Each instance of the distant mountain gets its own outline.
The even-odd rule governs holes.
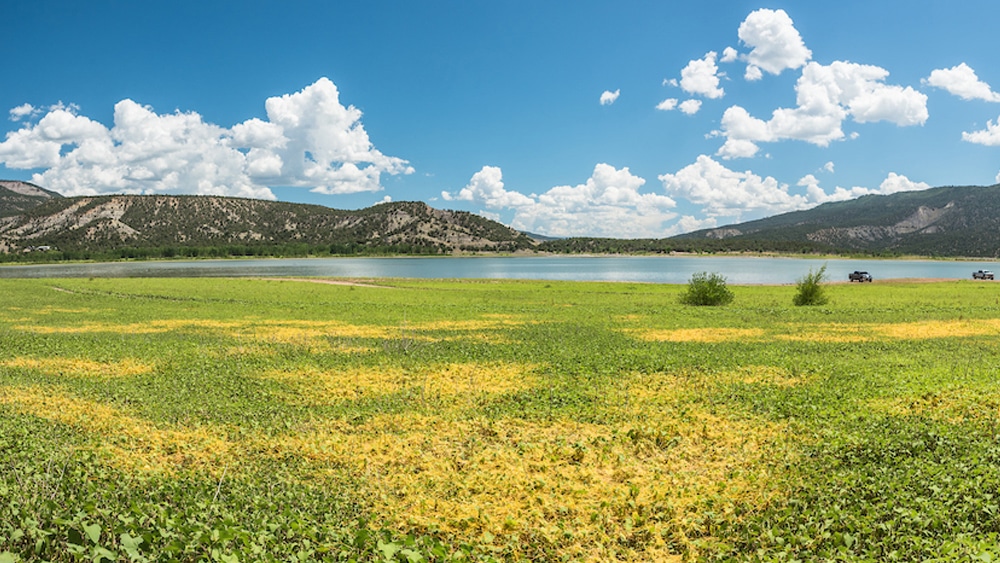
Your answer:
[[[0,253],[19,253],[39,247],[51,247],[63,253],[63,258],[249,255],[265,254],[294,255],[307,253],[360,254],[386,253],[435,254],[463,251],[514,251],[528,249],[566,253],[644,253],[750,251],[858,253],[937,256],[1000,257],[1000,185],[947,187],[882,196],[872,195],[745,223],[704,230],[664,239],[550,238],[520,232],[472,213],[434,209],[422,202],[390,202],[359,210],[337,210],[321,206],[215,196],[144,196],[124,195],[67,198],[25,182],[0,181]]]
[[[528,236],[496,222],[468,212],[437,210],[421,202],[392,202],[354,211],[333,209],[321,206],[237,198],[206,196],[153,196],[123,195],[63,198],[32,185],[39,193],[21,187],[5,189],[19,196],[39,199],[25,202],[7,192],[0,192],[0,252],[20,252],[32,247],[49,246],[68,253],[103,253],[124,248],[168,248],[183,255],[193,255],[187,249],[229,247],[229,254],[276,246],[321,247],[332,253],[356,253],[379,249],[389,252],[416,253],[443,253],[463,250],[486,251],[515,251],[535,244]],[[42,201],[42,193],[51,195]]]
[[[44,189],[36,185],[26,182],[18,181],[0,180],[0,217],[17,215],[33,208],[51,199],[62,198],[60,194]]]
[[[972,186],[946,187],[887,195],[870,195],[847,201],[824,204],[808,210],[787,213],[759,220],[718,228],[701,230],[669,239],[678,242],[713,241],[716,246],[740,246],[752,241],[757,245],[785,246],[799,244],[809,247],[839,252],[851,251],[940,256],[999,257],[1000,253],[1000,184],[987,187]]]

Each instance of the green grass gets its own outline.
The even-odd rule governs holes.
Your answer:
[[[734,286],[728,307],[691,307],[680,304],[681,285],[505,281],[376,280],[377,287],[244,279],[66,279],[0,281],[0,561],[347,560],[369,561],[606,560],[989,560],[1000,556],[1000,285],[973,282],[826,284],[827,305],[795,307],[792,286]]]

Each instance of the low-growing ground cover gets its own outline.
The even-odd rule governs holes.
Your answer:
[[[546,560],[966,560],[1000,556],[1000,383],[1000,285],[965,282],[832,285],[826,306],[794,307],[792,287],[732,287],[735,300],[726,307],[691,307],[678,303],[683,286],[554,282],[383,280],[360,286],[270,280],[68,279],[64,280],[0,280],[0,555],[0,561],[152,560],[357,560],[361,561]]]

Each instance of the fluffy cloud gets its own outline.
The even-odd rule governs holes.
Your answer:
[[[535,200],[520,193],[506,190],[502,178],[502,170],[498,167],[484,166],[480,171],[474,174],[469,184],[455,195],[445,192],[440,193],[444,200],[470,201],[481,202],[489,208],[496,209],[534,205]]]
[[[855,186],[849,189],[838,186],[834,188],[833,192],[828,193],[819,186],[819,180],[814,176],[810,174],[800,179],[797,185],[805,187],[810,201],[816,204],[848,200],[867,195],[887,195],[907,191],[917,191],[929,189],[931,186],[923,182],[914,182],[905,176],[890,172],[877,189],[870,189],[865,187]]]
[[[511,224],[514,228],[555,236],[664,237],[668,229],[665,224],[676,217],[674,200],[663,195],[639,192],[646,180],[630,173],[628,168],[617,169],[604,163],[596,165],[590,178],[583,184],[572,186],[557,186],[539,195],[526,196],[518,192],[509,191],[503,186],[500,168],[486,166],[474,175],[469,184],[455,195],[444,191],[441,196],[447,200],[461,200],[479,202],[491,209],[509,208],[515,210]]]
[[[967,142],[989,146],[1000,146],[1000,116],[996,123],[988,120],[986,129],[977,131],[962,133],[962,139]]]
[[[683,198],[702,207],[702,211],[709,217],[741,217],[744,213],[763,212],[781,212],[805,208],[809,203],[805,196],[789,194],[787,184],[781,184],[772,177],[763,178],[749,171],[737,172],[727,168],[706,155],[700,155],[694,163],[685,167],[673,174],[663,174],[658,177],[668,195]]]
[[[731,47],[726,47],[723,51],[722,56],[719,61],[722,63],[730,63],[736,61],[739,57],[737,50]]]
[[[0,162],[10,168],[45,170],[32,176],[33,182],[67,195],[89,195],[114,192],[135,193],[185,193],[227,195],[274,199],[268,185],[307,187],[322,193],[348,193],[380,190],[380,175],[413,172],[404,160],[384,155],[373,147],[360,121],[361,111],[340,104],[336,86],[325,77],[298,92],[266,100],[267,121],[252,119],[227,129],[204,121],[196,112],[162,114],[128,99],[116,103],[111,129],[78,113],[76,107],[53,107],[37,122],[8,133],[0,146]],[[32,114],[24,105],[15,112],[22,116]]]
[[[757,80],[761,78],[761,70],[776,75],[787,69],[794,69],[803,66],[813,55],[805,45],[792,20],[784,10],[761,9],[751,13],[740,25],[738,35],[741,42],[752,49],[746,56],[748,65],[745,77],[749,80]]]
[[[928,119],[927,96],[911,88],[884,84],[888,71],[879,67],[835,60],[831,65],[823,65],[813,62],[807,64],[796,85],[798,107],[775,109],[769,121],[753,117],[741,106],[732,106],[724,112],[720,134],[728,139],[716,154],[725,158],[753,156],[757,152],[747,143],[770,142],[793,139],[803,141],[826,147],[830,142],[844,138],[842,123],[848,116],[858,123],[888,121],[900,126],[922,125]]]
[[[384,173],[395,174],[412,173],[412,168],[402,159],[386,156],[374,148],[360,120],[361,111],[352,106],[345,107],[339,103],[339,93],[335,85],[326,77],[297,93],[269,98],[265,104],[269,122],[279,126],[287,140],[280,150],[250,145],[246,147],[270,151],[280,157],[284,164],[280,178],[269,178],[271,185],[289,185],[313,188],[316,193],[337,194],[380,190],[380,175]]]
[[[956,66],[949,69],[935,69],[924,82],[932,86],[943,89],[965,100],[977,99],[992,102],[1000,102],[1000,93],[993,92],[990,85],[980,80],[973,69],[963,62]]]
[[[702,105],[702,101],[693,99],[691,99],[678,103],[677,98],[668,98],[659,103],[655,108],[662,111],[671,111],[677,109],[688,115],[694,115],[699,111]]]
[[[685,215],[678,220],[672,228],[668,236],[704,229],[718,227],[718,222],[716,218],[712,217],[701,219],[689,215]]]
[[[724,90],[719,85],[718,68],[716,64],[717,52],[711,51],[705,55],[703,59],[692,60],[682,69],[681,74],[680,87],[686,92],[703,96],[711,99],[720,98],[724,95]]]
[[[25,103],[10,110],[9,113],[11,121],[17,121],[36,114],[37,110],[31,104]]]
[[[612,92],[607,90],[602,93],[600,97],[600,105],[611,105],[617,100],[620,95],[620,89],[616,89],[616,91]]]
[[[749,64],[746,68],[744,76],[745,80],[750,81],[757,81],[763,79],[763,74],[760,68]]]
[[[823,167],[823,171],[824,170],[828,172],[833,173],[835,169],[835,165],[832,161],[828,161]]]
[[[682,112],[688,115],[695,115],[700,109],[703,103],[699,100],[691,99],[680,103],[677,108]]]
[[[670,111],[676,109],[678,104],[678,99],[674,98],[668,98],[659,103],[655,108],[662,111]]]
[[[903,191],[915,191],[931,188],[927,183],[912,181],[902,175],[890,173],[877,189],[854,187],[847,189],[837,186],[830,194],[822,189],[816,176],[808,174],[797,181],[797,186],[805,188],[805,194],[790,193],[788,185],[781,183],[773,177],[762,177],[750,171],[739,172],[731,170],[706,155],[700,155],[695,162],[672,174],[663,174],[658,177],[668,195],[686,200],[701,207],[706,219],[700,223],[690,219],[686,221],[687,226],[677,225],[681,232],[710,227],[719,218],[740,220],[745,215],[775,214],[805,209],[822,203],[847,200],[870,194],[886,195]]]
[[[905,176],[890,172],[887,177],[880,185],[878,193],[886,195],[906,191],[918,191],[930,189],[930,185],[923,182],[916,182],[912,181]]]
[[[814,175],[808,174],[799,180],[797,185],[806,188],[806,194],[809,201],[813,204],[820,204],[829,202],[844,201],[870,194],[875,192],[867,188],[861,187],[854,187],[847,189],[837,186],[832,193],[828,193],[819,186],[820,182]]]

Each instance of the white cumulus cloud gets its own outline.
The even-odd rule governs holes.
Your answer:
[[[25,103],[10,110],[9,113],[11,121],[18,121],[36,114],[37,110],[31,104]]]
[[[987,123],[986,129],[970,132],[962,132],[962,139],[967,142],[989,146],[1000,146],[1000,117],[998,117],[997,122],[989,121]]]
[[[738,59],[739,55],[737,50],[731,47],[726,47],[723,51],[720,61],[722,63],[730,63],[735,61]]]
[[[718,149],[716,155],[726,160],[730,160],[738,158],[750,158],[756,155],[759,151],[759,146],[750,140],[730,138]]]
[[[682,112],[688,115],[693,115],[697,113],[700,109],[702,105],[702,101],[700,100],[691,99],[680,103],[677,108]]]
[[[757,81],[763,79],[763,74],[760,68],[756,66],[752,65],[747,65],[744,76],[745,80],[750,81]]]
[[[686,233],[702,229],[713,228],[719,225],[715,217],[702,218],[700,219],[690,215],[684,215],[676,222],[668,236],[672,236],[676,234]]]
[[[686,92],[713,99],[720,98],[724,95],[724,90],[719,85],[718,68],[716,64],[717,53],[711,50],[701,59],[691,60],[681,71],[680,87]]]
[[[792,20],[784,10],[759,9],[749,14],[739,27],[738,36],[742,43],[752,49],[746,56],[748,63],[746,77],[749,81],[761,78],[760,70],[776,75],[787,69],[794,69],[803,66],[813,55],[805,45]]]
[[[611,105],[617,100],[620,95],[620,89],[617,89],[613,92],[607,90],[602,93],[600,97],[600,105]]]
[[[527,206],[533,205],[535,201],[531,198],[515,191],[507,191],[502,180],[502,171],[499,167],[489,166],[484,166],[481,170],[475,173],[467,186],[454,195],[444,190],[441,194],[443,199],[450,201],[454,200],[461,201],[473,201],[482,203],[492,209]]]
[[[678,104],[678,99],[674,98],[668,98],[659,103],[655,108],[662,111],[670,111],[676,109]]]
[[[977,99],[992,102],[1000,102],[1000,93],[994,92],[986,82],[981,81],[973,69],[963,62],[956,66],[948,69],[935,69],[924,82],[935,87],[943,89],[954,95],[966,100],[972,100]]]
[[[816,177],[810,174],[799,180],[798,185],[806,188],[809,200],[816,204],[850,200],[866,195],[887,195],[907,191],[917,191],[929,189],[931,186],[923,182],[915,182],[903,175],[890,172],[877,189],[871,189],[866,187],[856,186],[848,189],[836,185],[833,191],[828,193],[819,186],[820,182]]]
[[[899,175],[891,171],[887,177],[880,185],[878,193],[887,195],[900,192],[909,191],[919,191],[932,188],[929,184],[922,182],[915,182],[903,175]]]
[[[663,174],[658,177],[668,195],[688,201],[700,207],[705,219],[715,221],[720,218],[739,221],[745,215],[770,215],[806,209],[823,203],[847,200],[870,194],[886,195],[904,191],[924,190],[931,187],[926,183],[913,181],[905,176],[890,172],[877,189],[856,186],[848,189],[837,186],[830,192],[825,191],[815,175],[807,174],[798,180],[797,186],[805,189],[805,194],[790,192],[789,186],[772,177],[762,177],[750,171],[734,171],[705,155],[700,155],[695,162],[672,174]],[[682,232],[712,226],[688,220]]]
[[[744,213],[762,212],[777,213],[805,208],[809,203],[806,197],[789,193],[787,184],[780,183],[772,177],[763,178],[749,171],[739,172],[731,170],[706,155],[700,155],[695,162],[672,174],[665,174],[658,176],[668,195],[685,199],[702,207],[703,213],[710,217],[741,217]]]
[[[596,165],[591,176],[585,183],[574,186],[556,186],[541,194],[529,196],[505,189],[500,168],[486,166],[475,174],[469,184],[456,194],[443,192],[442,197],[447,200],[460,200],[478,202],[491,209],[514,209],[514,215],[511,224],[514,228],[554,236],[596,236],[637,238],[666,236],[669,228],[665,224],[678,216],[672,210],[677,203],[667,196],[639,191],[646,181],[642,178],[634,175],[627,168],[617,169],[610,165],[602,163]]]
[[[732,106],[724,112],[720,134],[728,139],[717,154],[725,158],[732,158],[756,154],[747,143],[772,142],[783,140],[800,140],[824,147],[845,137],[842,127],[843,121],[849,117],[858,123],[888,121],[899,126],[922,125],[928,119],[927,96],[909,87],[884,84],[889,72],[879,67],[835,60],[831,65],[823,65],[813,62],[807,63],[795,87],[798,106],[794,108],[777,108],[767,122],[752,116],[741,106]]]
[[[76,106],[53,106],[38,122],[8,133],[0,146],[0,162],[9,168],[45,170],[32,176],[33,182],[66,195],[91,195],[105,193],[181,193],[226,195],[275,199],[268,186],[298,186],[324,193],[348,193],[380,190],[380,175],[413,172],[406,161],[381,154],[372,144],[360,120],[361,111],[340,104],[338,89],[329,79],[322,78],[300,91],[266,100],[267,121],[254,118],[229,128],[207,123],[197,112],[156,113],[153,109],[126,98],[115,105],[112,128],[80,115]],[[30,114],[23,105],[18,114]]]

